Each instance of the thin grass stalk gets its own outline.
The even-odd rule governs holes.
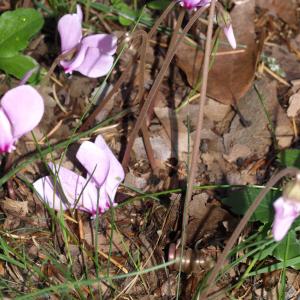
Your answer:
[[[201,140],[201,133],[203,125],[204,111],[204,106],[206,98],[207,87],[209,68],[211,50],[211,46],[213,29],[213,20],[215,13],[215,8],[216,0],[212,0],[210,7],[208,21],[208,25],[206,42],[205,49],[203,70],[202,77],[201,93],[199,105],[196,131],[196,135],[193,148],[192,156],[189,167],[189,173],[188,178],[186,195],[185,199],[183,217],[182,229],[181,244],[181,255],[182,257],[186,242],[186,229],[188,221],[189,203],[190,203],[193,191],[193,183],[195,179],[198,166],[198,161],[200,144]],[[177,295],[179,295],[180,277],[179,277]],[[181,263],[180,265],[179,272],[179,276],[181,272]]]
[[[248,222],[252,215],[266,195],[275,184],[285,176],[296,176],[300,174],[299,169],[292,167],[280,171],[270,179],[265,188],[259,194],[255,200],[251,205],[232,234],[225,247],[222,253],[219,257],[216,264],[207,280],[208,284],[206,288],[205,288],[200,296],[199,300],[203,300],[207,299],[209,291],[215,283],[215,280],[220,270],[223,266],[226,260],[228,254],[232,248],[241,233]]]

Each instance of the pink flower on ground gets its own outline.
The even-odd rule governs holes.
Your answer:
[[[58,23],[58,29],[61,40],[61,50],[63,54],[75,48],[77,51],[73,59],[69,60],[63,60],[60,62],[66,73],[72,74],[73,71],[77,71],[86,76],[94,78],[106,75],[110,70],[113,64],[113,55],[115,54],[117,47],[117,39],[114,35],[104,34],[100,34],[92,35],[82,38],[82,30],[81,26],[82,22],[82,12],[81,7],[77,5],[77,14],[67,14],[60,19]]]
[[[211,0],[180,0],[179,3],[181,6],[189,10],[193,10],[198,8],[201,7],[209,6],[211,2]],[[226,21],[223,27],[222,25],[223,31],[229,43],[233,49],[236,49],[237,45],[236,46],[236,41],[234,35],[232,26],[230,22]]]
[[[273,206],[275,210],[275,214],[272,231],[275,240],[278,241],[282,240],[287,233],[289,229],[294,221],[300,214],[300,203],[294,200],[291,200],[284,197],[279,197],[273,204]]]
[[[51,176],[47,176],[39,179],[33,185],[43,201],[45,201],[51,207],[57,210],[63,209],[76,208],[87,212],[94,216],[98,213],[103,213],[112,205],[114,205],[114,200],[118,186],[124,178],[124,171],[120,163],[105,142],[101,135],[96,138],[95,143],[87,141],[82,144],[77,152],[76,157],[85,168],[88,174],[85,178],[63,167],[50,164],[49,166],[58,179],[56,184]]]
[[[44,104],[43,99],[39,93],[32,87],[28,85],[21,85],[12,89],[5,93],[1,100],[0,107],[0,154],[15,150],[15,145],[14,145],[19,138],[36,127],[42,118],[44,111]]]

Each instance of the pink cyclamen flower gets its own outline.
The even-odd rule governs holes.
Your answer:
[[[42,118],[44,111],[44,104],[43,99],[39,93],[32,87],[28,85],[21,85],[12,89],[5,93],[1,100],[0,107],[0,154],[15,150],[15,143],[19,138],[36,127]]]
[[[81,25],[82,23],[82,12],[81,7],[77,4],[77,13],[73,14],[67,14],[60,19],[58,23],[58,29],[61,41],[61,48],[62,54],[70,51],[73,49],[77,50],[73,59],[69,60],[63,60],[60,62],[66,73],[72,74],[73,71],[77,71],[86,76],[94,78],[106,75],[110,70],[113,64],[113,55],[115,54],[117,47],[117,39],[114,35],[102,34],[91,35],[83,38]]]
[[[300,216],[300,203],[293,200],[290,200],[284,197],[279,197],[273,204],[273,205],[275,212],[275,216],[274,218],[272,232],[275,240],[278,241],[282,240],[287,233],[292,224],[297,217]]]
[[[82,144],[77,152],[76,157],[85,168],[88,174],[85,178],[63,167],[49,164],[49,166],[58,179],[56,184],[51,176],[47,176],[39,179],[33,184],[35,189],[43,200],[51,207],[57,210],[72,208],[76,208],[87,212],[94,216],[98,213],[103,213],[113,204],[117,189],[119,185],[124,178],[124,171],[120,163],[107,145],[104,139],[99,134],[94,143],[87,141]]]
[[[209,6],[211,2],[211,0],[180,0],[179,3],[181,6],[189,10],[193,10],[198,8],[201,7]],[[223,31],[231,47],[234,49],[237,47],[235,38],[231,22],[226,21],[224,25],[223,27],[222,25]]]
[[[211,0],[180,0],[182,1],[178,1],[181,6],[187,9],[192,10],[198,8],[196,7],[201,7],[208,6],[211,2]]]

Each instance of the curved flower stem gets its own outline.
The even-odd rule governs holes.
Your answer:
[[[176,4],[176,1],[172,1],[169,5],[164,11],[161,15],[156,21],[152,27],[148,34],[148,38],[151,39],[156,32],[158,28],[161,23],[170,12]]]
[[[7,182],[8,196],[9,194],[10,199],[15,200],[16,200],[16,195],[13,186],[12,179],[9,179]],[[4,169],[4,173],[8,171],[12,166],[13,162],[13,153],[9,153],[6,158],[7,158],[5,164]]]
[[[232,248],[238,238],[251,217],[254,212],[271,188],[281,179],[286,176],[296,176],[300,174],[299,169],[292,167],[280,171],[270,179],[265,188],[259,194],[255,200],[249,208],[232,234],[225,247],[222,253],[219,257],[216,264],[207,280],[208,284],[201,295],[199,299],[202,300],[207,299],[209,291],[214,284],[215,284],[215,280],[220,270],[224,264],[228,254]]]
[[[49,81],[50,77],[61,60],[62,60],[72,55],[74,55],[77,50],[78,49],[74,48],[65,53],[58,55],[52,64],[46,75],[43,79],[40,85],[40,89],[44,89],[43,88],[47,83]]]
[[[178,26],[180,23],[180,19],[178,19],[177,25],[174,31],[171,42],[171,46],[168,51],[162,67],[149,93],[141,110],[135,126],[129,138],[128,142],[122,163],[125,170],[128,165],[130,157],[130,152],[133,145],[135,139],[147,115],[147,113],[157,93],[159,87],[175,54],[177,49],[179,45],[182,41],[186,34],[204,11],[206,8],[205,6],[197,11],[180,34],[180,36],[177,40],[177,35],[179,34],[179,30]],[[183,18],[183,12],[181,12]]]
[[[199,151],[201,139],[201,131],[203,126],[204,110],[204,106],[206,98],[207,84],[208,78],[210,57],[211,51],[211,45],[213,29],[213,19],[215,12],[215,6],[216,0],[212,0],[210,7],[209,14],[207,34],[205,49],[203,70],[202,73],[202,81],[199,106],[197,124],[194,143],[192,155],[189,167],[189,173],[188,177],[187,190],[185,200],[183,218],[182,233],[181,246],[183,250],[186,242],[186,237],[185,230],[188,220],[188,207],[192,196],[193,188],[193,183],[195,179],[197,167],[198,167]]]

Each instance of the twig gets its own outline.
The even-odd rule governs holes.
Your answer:
[[[210,288],[215,284],[215,280],[220,270],[223,266],[225,262],[227,256],[252,215],[266,195],[273,186],[281,179],[285,176],[297,176],[299,173],[299,169],[292,167],[282,170],[271,178],[264,189],[260,192],[258,196],[249,208],[232,234],[225,247],[221,255],[218,259],[216,264],[207,280],[208,284],[199,299],[202,300],[208,299],[207,298]]]

